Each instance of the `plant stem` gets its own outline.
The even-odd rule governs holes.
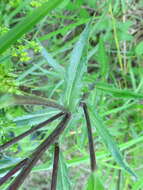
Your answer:
[[[47,120],[39,124],[35,127],[33,127],[27,131],[16,137],[11,140],[0,146],[0,151],[5,149],[13,144],[17,142],[23,138],[29,135],[35,131],[41,128],[55,120],[60,117],[65,113],[61,112],[59,113],[56,115],[55,115]]]
[[[59,155],[60,149],[58,143],[55,143],[54,157],[53,170],[52,175],[51,190],[56,190],[57,182],[58,169],[59,159]]]
[[[89,149],[90,153],[90,158],[91,170],[92,172],[96,170],[96,161],[94,147],[93,140],[92,131],[91,124],[87,108],[87,106],[83,101],[81,104],[83,108],[86,121],[87,128],[88,134]]]
[[[22,170],[18,176],[17,176],[13,182],[7,189],[8,190],[17,190],[22,184],[27,176],[35,165],[42,155],[49,147],[50,145],[54,143],[55,139],[56,141],[57,139],[64,130],[67,125],[67,124],[70,119],[71,115],[70,113],[66,113],[65,117],[62,120],[58,125],[54,131],[46,138],[46,140],[37,147],[34,153],[32,153],[26,165]]]
[[[0,179],[0,186],[3,184],[11,177],[25,165],[28,160],[28,158],[27,158],[23,160],[19,163],[11,170],[4,176],[1,178]]]

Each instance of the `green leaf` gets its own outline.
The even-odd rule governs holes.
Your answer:
[[[121,98],[126,98],[131,99],[129,98],[139,99],[143,99],[143,95],[132,91],[129,89],[119,89],[115,88],[111,85],[103,83],[96,83],[95,86],[97,89],[101,90],[105,93],[113,95],[114,97]]]
[[[87,184],[85,190],[104,190],[104,186],[103,185],[99,179],[98,175],[94,172],[93,174],[92,172],[90,176],[89,176]]]
[[[17,164],[20,160],[19,158],[5,157],[1,159],[0,160],[0,177],[2,177],[4,175],[6,175],[4,174],[8,171]]]
[[[64,67],[61,66],[52,56],[46,49],[46,48],[43,47],[41,43],[40,45],[42,49],[41,48],[41,52],[43,56],[47,61],[51,67],[53,67],[55,71],[56,71],[62,75],[64,78],[65,71]]]
[[[36,125],[48,119],[48,118],[53,116],[54,115],[59,113],[59,111],[55,110],[55,111],[49,108],[47,109],[45,109],[39,110],[35,112],[31,113],[27,115],[25,115],[18,117],[14,118],[13,120],[16,124],[17,126],[21,126],[25,125],[30,126]]]
[[[5,107],[14,105],[14,97],[10,94],[8,94],[0,93],[0,109],[5,108]]]
[[[107,76],[109,68],[109,58],[106,52],[104,41],[102,39],[102,35],[100,38],[98,50],[97,55],[97,61],[98,61],[100,65],[100,69],[102,77],[105,78]]]
[[[59,159],[59,165],[58,174],[58,178],[57,189],[60,190],[70,190],[71,188],[70,179],[69,181],[68,173],[68,169],[66,163],[66,162],[62,153],[63,152],[60,152]]]
[[[142,41],[138,43],[135,49],[135,52],[137,56],[143,55],[143,41]]]
[[[107,128],[104,124],[104,123],[98,115],[96,111],[94,110],[96,109],[91,108],[93,106],[90,106],[90,111],[92,118],[95,124],[95,126],[97,130],[97,131],[102,138],[108,149],[111,154],[119,165],[132,175],[136,178],[138,177],[136,175],[124,161],[122,156],[117,145],[107,129]]]
[[[57,109],[65,111],[65,108],[62,106],[52,101],[42,97],[34,96],[28,96],[12,94],[9,93],[9,94],[0,93],[0,109],[10,106],[19,105],[41,105],[49,107],[57,108]]]
[[[53,1],[49,1],[38,8],[35,9],[22,19],[23,20],[19,23],[13,28],[8,32],[0,38],[0,45],[1,43],[0,50],[0,54],[4,52],[6,50],[20,38],[34,27],[35,23],[36,24],[52,10],[61,3],[62,3],[63,0],[51,0]]]
[[[91,21],[86,26],[80,37],[73,50],[71,54],[70,64],[69,65],[66,72],[66,76],[65,80],[66,84],[65,89],[65,93],[64,98],[66,107],[70,108],[70,109],[72,112],[75,108],[78,101],[79,96],[81,91],[82,83],[82,79],[83,75],[86,70],[87,66],[87,51],[86,53],[88,41],[90,30]]]
[[[139,190],[143,189],[143,178],[141,177],[136,183],[135,181],[132,187],[132,190]]]
[[[59,9],[65,9],[67,7],[70,2],[70,0],[63,0],[63,1],[58,8]]]
[[[90,20],[89,18],[87,19],[83,18],[85,19],[81,19],[80,17],[79,21],[72,23],[58,29],[53,31],[38,38],[40,41],[46,40],[50,39],[50,38],[55,36],[59,34],[64,35],[66,35],[67,32],[74,29],[76,27],[86,23]]]

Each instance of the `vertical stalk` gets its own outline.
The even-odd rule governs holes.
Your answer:
[[[91,124],[87,108],[87,106],[83,101],[81,104],[83,108],[86,121],[87,128],[88,134],[88,141],[89,145],[90,157],[91,171],[95,171],[96,169],[96,161],[94,147],[93,140],[92,131]]]
[[[60,149],[58,143],[55,143],[54,157],[53,168],[52,175],[51,190],[56,190],[57,182],[58,169],[59,159],[59,155]]]

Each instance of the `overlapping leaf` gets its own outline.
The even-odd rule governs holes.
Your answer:
[[[79,96],[81,91],[82,83],[82,79],[83,75],[86,70],[87,64],[87,55],[86,53],[89,35],[91,22],[89,22],[86,26],[80,37],[78,41],[75,45],[71,54],[70,63],[68,67],[66,72],[66,76],[65,81],[66,79],[65,93],[64,100],[65,98],[65,103],[66,107],[70,108],[70,110],[74,110],[77,103],[79,99]]]

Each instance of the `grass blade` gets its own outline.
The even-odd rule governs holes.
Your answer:
[[[112,86],[108,84],[100,83],[96,83],[96,85],[95,85],[97,89],[101,90],[105,93],[110,94],[115,97],[120,98],[124,98],[131,99],[129,98],[139,99],[143,99],[143,95],[132,91],[129,89],[121,89],[115,88]]]
[[[65,97],[65,103],[66,107],[68,107],[72,110],[74,110],[76,105],[78,101],[78,97],[80,93],[81,87],[81,83],[82,77],[85,71],[86,71],[87,57],[86,53],[88,40],[90,31],[90,23],[91,25],[90,21],[86,26],[80,37],[73,50],[71,54],[70,63],[67,69],[66,74],[66,81],[65,94],[64,99]]]
[[[111,154],[119,165],[132,175],[136,178],[137,178],[136,174],[130,169],[124,161],[117,145],[112,137],[108,131],[106,125],[105,127],[104,123],[98,115],[95,110],[92,109],[90,105],[90,109],[93,121],[95,122],[95,124],[97,131],[102,138],[107,147]]]
[[[52,10],[64,0],[51,0],[53,1],[48,1],[48,2],[43,4],[41,7],[35,9],[22,19],[23,20],[19,23],[12,29],[0,38],[0,45],[1,43],[0,50],[0,54],[4,52],[6,50],[20,38],[34,27],[35,23],[36,24]]]

